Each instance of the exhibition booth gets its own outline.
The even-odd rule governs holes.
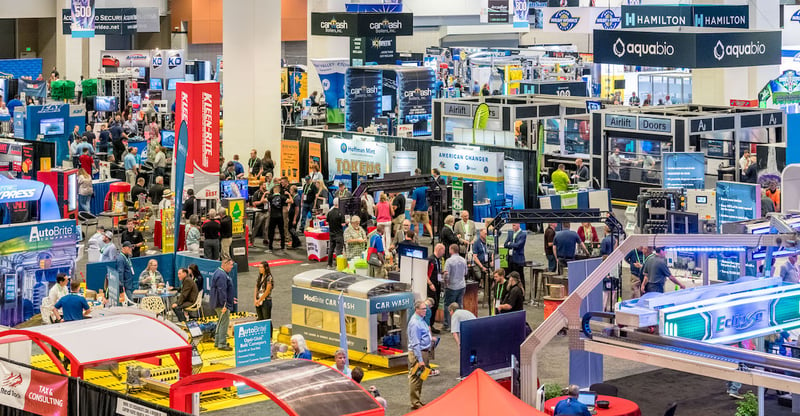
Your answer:
[[[745,151],[757,154],[759,162],[759,177],[768,174],[778,177],[785,163],[786,126],[783,112],[779,110],[697,105],[657,107],[617,107],[599,110],[592,114],[591,167],[592,176],[600,181],[602,187],[610,188],[614,200],[635,201],[643,188],[661,187],[664,167],[664,154],[671,152],[701,152],[705,155],[704,177],[706,187],[713,187],[717,180],[740,180],[742,172],[738,167],[738,160]],[[618,151],[619,164],[609,165],[609,159]]]

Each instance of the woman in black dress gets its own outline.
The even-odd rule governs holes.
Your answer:
[[[258,321],[271,319],[272,300],[271,295],[274,283],[270,268],[267,261],[262,261],[259,266],[259,275],[256,284],[254,300]]]

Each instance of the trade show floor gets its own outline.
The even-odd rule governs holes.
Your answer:
[[[605,359],[604,364],[604,377],[620,387],[620,396],[638,403],[644,415],[661,415],[668,403],[676,400],[679,404],[677,415],[735,414],[736,401],[727,396],[724,381],[664,370],[638,363],[621,360]],[[266,254],[264,245],[258,244],[250,250],[249,263],[283,259],[300,261],[299,263],[279,262],[272,269],[275,280],[272,316],[274,328],[291,323],[291,284],[293,276],[306,270],[324,268],[327,264],[307,261],[305,251],[295,250]],[[451,333],[442,332],[434,363],[439,366],[442,374],[429,378],[423,385],[422,400],[427,403],[440,396],[458,383],[458,350]],[[393,376],[383,373],[381,369],[363,367],[365,371],[365,387],[375,385],[388,403],[387,415],[403,415],[409,412],[408,380],[404,372]],[[542,383],[557,383],[563,386],[568,383],[568,347],[566,337],[557,337],[545,347],[539,358],[539,378]],[[245,416],[269,413],[274,408],[276,414],[283,413],[275,404],[253,399],[231,399],[232,393],[227,395],[226,406],[235,406],[218,410],[224,406],[210,405],[203,409],[214,415],[225,416]],[[254,312],[253,295],[258,270],[252,266],[249,271],[238,275],[239,311]],[[542,263],[546,262],[542,249],[543,234],[529,234],[526,246],[526,258]],[[529,324],[534,328],[543,321],[543,309],[525,304]],[[790,409],[777,406],[777,401],[773,395],[767,402],[768,415],[791,414]],[[626,296],[630,293],[628,268],[624,267],[623,292]],[[211,358],[213,346],[203,354],[205,359]],[[488,314],[485,305],[479,311],[480,317]],[[325,359],[330,363],[330,357],[315,356],[314,360]],[[429,244],[430,240],[424,237],[422,244]],[[351,366],[359,365],[351,361]],[[749,391],[744,386],[742,392]]]

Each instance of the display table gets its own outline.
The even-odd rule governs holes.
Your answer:
[[[641,416],[641,412],[637,404],[629,400],[617,397],[609,396],[599,395],[596,400],[604,400],[609,402],[609,409],[594,408],[597,416]],[[562,396],[547,400],[544,404],[544,412],[549,415],[554,415],[555,406],[562,400],[567,398],[567,396]]]
[[[154,226],[154,234],[153,232],[154,240],[154,246],[160,249],[162,248],[162,226],[160,220],[156,220]],[[185,231],[185,224],[181,223],[180,226],[179,239],[177,247],[177,251],[185,251],[185,238],[186,240]]]
[[[328,231],[324,232],[318,229],[306,229],[304,233],[306,241],[306,247],[308,259],[318,261],[318,262],[327,261],[328,246],[330,237]]]
[[[90,203],[91,213],[96,216],[104,211],[105,198],[109,191],[110,183],[119,182],[118,178],[108,180],[94,180],[92,183],[94,193]]]

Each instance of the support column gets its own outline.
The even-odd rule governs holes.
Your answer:
[[[308,93],[310,94],[314,91],[318,91],[321,95],[323,91],[320,80],[311,59],[330,58],[349,58],[350,46],[350,37],[326,36],[311,36],[311,23],[310,12],[345,12],[345,0],[308,0],[308,10],[309,16],[307,26],[307,51]]]
[[[766,66],[719,69],[699,69],[693,70],[692,87],[692,102],[697,104],[718,105],[729,105],[731,99],[757,99],[759,91],[771,80],[780,75],[780,68],[777,64],[772,66]],[[779,0],[748,0],[750,19],[750,28],[756,30],[780,30],[780,11]],[[696,4],[742,4],[736,0],[692,0]]]
[[[243,164],[248,159],[250,150],[255,148],[261,156],[265,150],[270,149],[276,165],[275,171],[279,171],[281,130],[280,89],[281,27],[280,2],[267,2],[260,0],[223,0],[223,54],[224,58],[223,137],[223,156],[230,161],[234,154],[238,154]]]

